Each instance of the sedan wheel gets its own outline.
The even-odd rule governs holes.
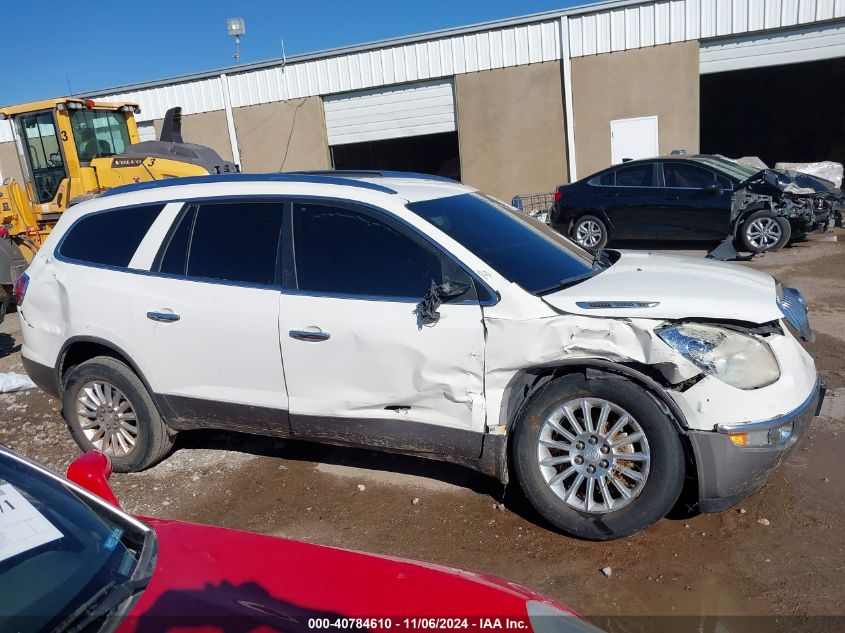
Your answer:
[[[651,455],[648,441],[639,423],[626,411],[616,404],[600,398],[580,398],[563,403],[551,412],[544,422],[539,435],[537,455],[541,473],[550,489],[571,507],[582,512],[603,513],[623,508],[640,494],[647,482]]]
[[[601,219],[588,215],[578,219],[572,229],[571,237],[578,244],[587,249],[600,249],[606,246],[608,239],[607,229]]]
[[[84,384],[80,390],[77,400],[77,414],[79,424],[85,436],[94,447],[112,457],[120,457],[127,456],[135,450],[138,438],[138,422],[133,406],[126,396],[115,386],[105,381],[91,381]]]
[[[745,229],[748,243],[758,251],[761,252],[773,249],[780,241],[783,234],[781,226],[774,217],[763,216],[755,219],[750,222]]]

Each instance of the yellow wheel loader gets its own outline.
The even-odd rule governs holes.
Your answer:
[[[236,172],[238,167],[222,158],[211,148],[184,142],[181,136],[181,108],[173,108],[166,113],[159,140],[140,142],[134,115],[141,111],[136,104],[99,102],[89,99],[63,98],[0,108],[0,118],[11,121],[25,183],[6,178],[0,185],[0,322],[8,306],[12,287],[65,209],[78,202],[120,185],[169,178]]]

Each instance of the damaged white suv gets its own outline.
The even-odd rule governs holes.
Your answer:
[[[638,532],[663,517],[675,504],[686,481],[696,484],[701,511],[723,510],[760,488],[815,415],[824,390],[811,359],[789,329],[811,337],[803,298],[765,274],[740,266],[678,256],[607,251],[594,255],[510,207],[455,182],[415,174],[326,174],[234,175],[179,179],[120,188],[67,210],[19,283],[24,362],[30,377],[46,391],[62,398],[64,417],[79,447],[106,451],[118,471],[142,470],[166,456],[179,430],[209,427],[367,447],[457,462],[507,481],[510,472],[538,512],[561,531],[587,539],[610,539]]]

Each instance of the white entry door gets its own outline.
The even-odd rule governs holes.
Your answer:
[[[626,159],[633,160],[658,156],[658,116],[653,116],[614,120],[610,122],[611,134],[612,164],[622,163]]]

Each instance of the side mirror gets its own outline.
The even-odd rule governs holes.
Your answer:
[[[724,191],[722,185],[718,183],[713,183],[705,186],[703,190],[706,194],[716,196],[722,195],[723,191]]]
[[[69,465],[66,475],[68,479],[116,507],[120,507],[119,501],[108,484],[108,480],[112,473],[112,466],[109,457],[100,451],[88,451]]]

